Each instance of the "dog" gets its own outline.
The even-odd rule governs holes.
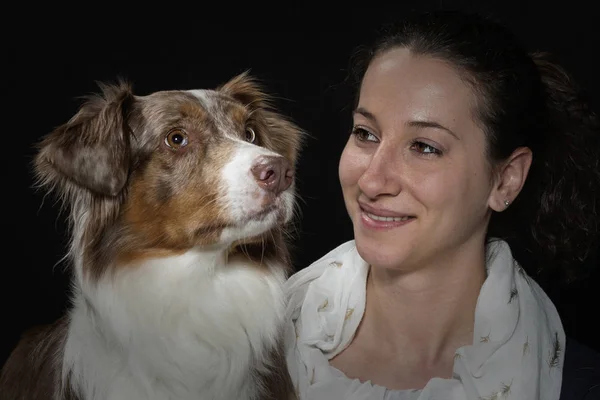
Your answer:
[[[135,95],[129,82],[100,83],[100,93],[87,97],[73,118],[39,140],[33,162],[36,186],[57,197],[68,211],[71,241],[67,254],[73,268],[72,303],[68,313],[54,324],[25,334],[4,365],[0,381],[0,399],[150,400],[187,399],[259,400],[296,398],[286,366],[282,340],[285,306],[283,284],[291,271],[289,235],[296,213],[295,168],[305,131],[277,110],[263,86],[247,70],[214,89],[158,91],[144,96]]]

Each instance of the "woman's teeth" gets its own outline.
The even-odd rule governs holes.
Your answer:
[[[378,216],[370,213],[366,213],[366,214],[369,218],[377,221],[392,222],[392,221],[396,222],[401,221],[405,221],[413,217],[408,216],[402,217],[390,217]]]

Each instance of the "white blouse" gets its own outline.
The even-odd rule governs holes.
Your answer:
[[[287,311],[288,325],[286,331],[286,356],[292,379],[301,400],[416,400],[439,399],[473,400],[490,399],[558,399],[560,394],[565,334],[558,313],[549,298],[515,261],[506,242],[492,239],[488,245],[487,277],[481,289],[476,308],[473,344],[459,348],[456,352],[452,379],[432,378],[422,390],[392,390],[355,379],[351,379],[329,364],[330,360],[349,345],[363,316],[366,302],[366,281],[369,267],[357,252],[354,241],[346,242],[309,266],[290,277],[286,285],[289,301]]]
[[[330,376],[324,379],[324,389],[318,398],[325,399],[333,399],[338,398],[340,394],[344,394],[344,399],[349,398],[347,392],[356,397],[357,393],[360,398],[368,398],[390,400],[418,400],[422,391],[417,389],[411,390],[393,390],[366,382],[364,383],[357,379],[353,379],[349,378],[341,371],[330,365]],[[312,391],[319,390],[313,387]]]

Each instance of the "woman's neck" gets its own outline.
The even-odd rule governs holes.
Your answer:
[[[425,368],[433,367],[452,358],[457,348],[472,342],[475,309],[480,290],[486,276],[485,263],[485,249],[479,244],[437,259],[436,263],[408,272],[371,267],[367,283],[367,301],[365,314],[360,329],[365,330],[377,346],[390,354],[397,354],[409,359]]]

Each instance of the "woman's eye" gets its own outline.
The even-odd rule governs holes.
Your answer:
[[[423,154],[433,154],[440,155],[441,153],[442,152],[433,146],[423,142],[419,141],[414,141],[411,146],[411,149]]]
[[[360,141],[366,141],[377,142],[378,138],[374,135],[365,129],[360,127],[354,127],[352,131],[352,134]]]

